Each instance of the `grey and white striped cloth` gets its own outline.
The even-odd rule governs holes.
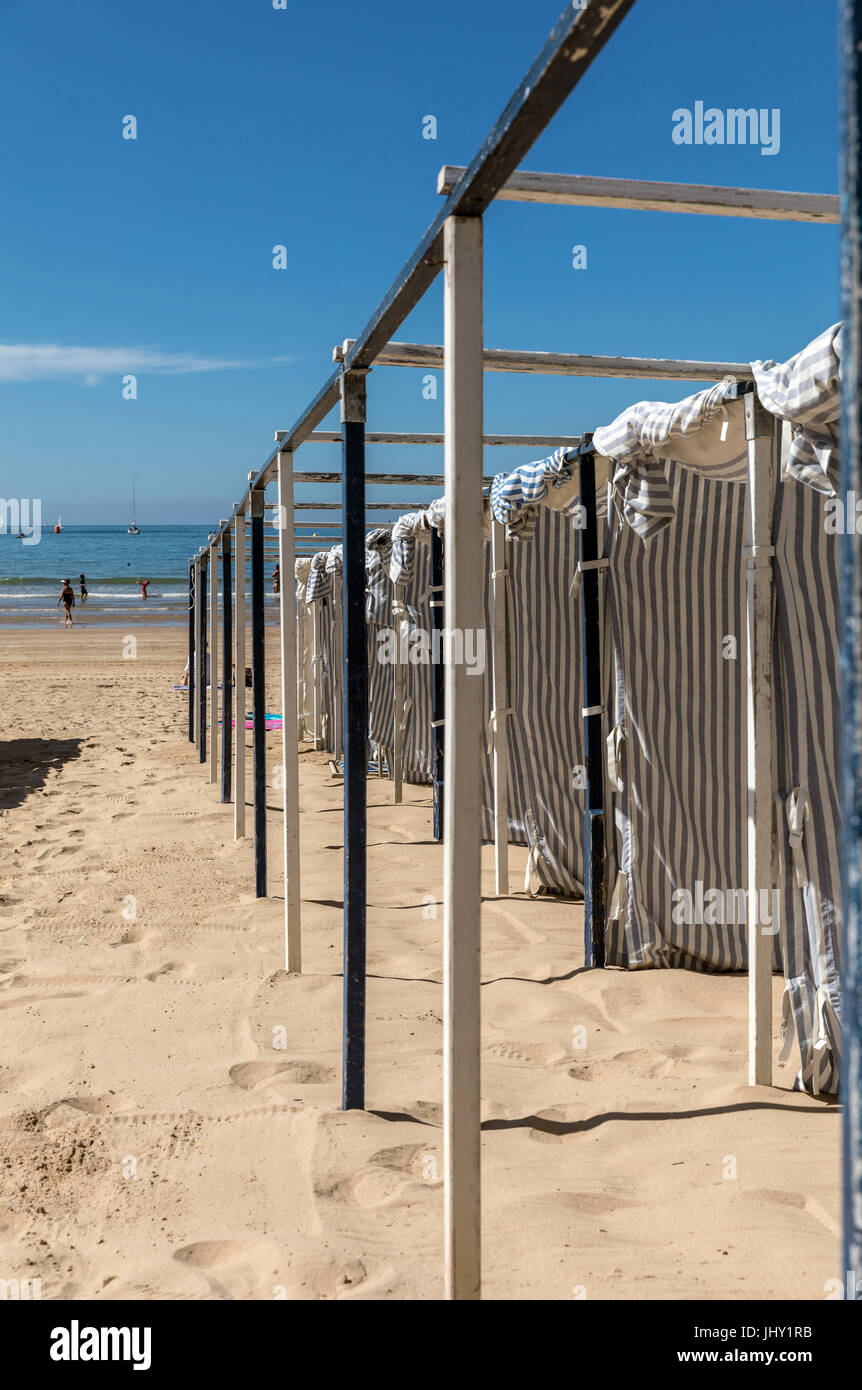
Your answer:
[[[785,473],[829,496],[835,496],[840,462],[839,449],[841,331],[840,322],[826,330],[786,363],[754,361],[752,368],[760,400],[771,413],[791,424],[792,438],[784,469]]]
[[[509,840],[530,848],[525,888],[573,896],[583,895],[583,822],[585,795],[580,618],[573,585],[579,553],[578,533],[571,519],[554,509],[539,507],[533,519],[531,533],[508,539],[506,554],[507,671],[509,715],[506,720],[509,773]],[[483,776],[483,834],[486,841],[493,838],[492,688],[490,659],[485,674],[485,701],[488,736]],[[485,585],[486,649],[492,651],[493,634],[489,547],[485,544]]]
[[[602,647],[611,654],[608,736],[608,786],[616,860],[607,943],[608,962],[630,968],[680,966],[703,970],[743,970],[747,967],[744,901],[747,829],[745,643],[745,461],[742,407],[727,381],[676,404],[640,402],[594,436],[595,447],[612,459],[616,523],[608,527],[607,614]],[[802,1060],[797,1084],[815,1092],[837,1090],[840,1053],[838,799],[840,734],[838,700],[837,539],[827,531],[825,508],[836,480],[840,407],[840,332],[835,326],[785,364],[752,362],[752,373],[763,403],[792,433],[774,503],[775,626],[774,630],[776,891],[775,965],[786,977],[784,1024],[789,1044],[795,1031]]]
[[[308,608],[305,601],[310,564],[310,557],[298,557],[295,561],[295,593],[297,628],[297,736],[300,741],[313,739],[313,659]]]
[[[337,584],[340,593],[340,573],[327,568],[329,551],[320,551],[311,556],[305,598],[305,603],[312,629],[312,649],[316,639],[317,657],[312,661],[314,689],[316,686],[319,717],[314,736],[320,740],[324,750],[336,754],[339,744],[339,692],[341,684],[341,672],[339,634],[335,618],[333,591]]]
[[[673,460],[705,476],[721,478],[724,482],[745,479],[747,460],[742,403],[734,398],[737,383],[730,377],[677,403],[641,402],[629,407],[608,426],[597,429],[592,440],[598,452],[613,461],[612,488],[615,503],[629,526],[645,540],[670,523],[674,514],[672,493],[663,460]]]

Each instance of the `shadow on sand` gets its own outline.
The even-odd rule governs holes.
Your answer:
[[[0,810],[11,809],[23,803],[27,797],[44,786],[49,772],[80,756],[83,740],[77,738],[67,739],[50,739],[33,738],[0,741]]]

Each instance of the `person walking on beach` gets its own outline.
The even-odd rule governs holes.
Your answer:
[[[277,596],[280,592],[280,565],[276,564],[273,574],[273,593]]]
[[[143,601],[147,601],[147,590],[151,580],[140,580],[136,581],[140,584],[142,592],[141,595]]]
[[[80,573],[80,595],[82,604],[86,602],[88,596],[88,592],[86,584],[85,573]]]
[[[63,603],[65,615],[64,620],[64,625],[74,625],[71,611],[75,604],[75,595],[68,578],[63,581],[63,585],[57,606]]]

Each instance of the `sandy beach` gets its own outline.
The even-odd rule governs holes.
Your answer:
[[[1,632],[6,721],[0,751],[0,1277],[41,1279],[44,1299],[437,1299],[442,1296],[441,1109],[441,847],[431,839],[431,789],[410,786],[396,808],[388,781],[369,781],[368,1112],[340,1111],[342,797],[323,754],[301,753],[304,974],[283,972],[280,793],[270,793],[270,899],[254,898],[251,840],[234,842],[232,817],[187,740],[187,704],[171,690],[186,657],[184,630],[138,626],[136,658],[124,660],[125,628]],[[676,971],[583,971],[583,905],[558,899],[494,898],[491,850],[486,846],[483,927],[483,1296],[492,1299],[823,1299],[825,1282],[839,1274],[839,1113],[834,1103],[791,1092],[798,1058],[775,1064],[776,1089],[751,1089],[746,1085],[747,979]],[[522,881],[526,850],[512,848],[513,884]],[[784,981],[773,978],[776,1019]]]

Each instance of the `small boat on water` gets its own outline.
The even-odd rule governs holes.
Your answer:
[[[58,516],[58,520],[54,527],[54,534],[60,534],[62,531],[62,520],[61,516]]]
[[[137,527],[135,516],[136,510],[135,489],[133,484],[132,491],[132,519],[131,524],[127,529],[127,534],[132,535],[140,535],[140,528]]]

